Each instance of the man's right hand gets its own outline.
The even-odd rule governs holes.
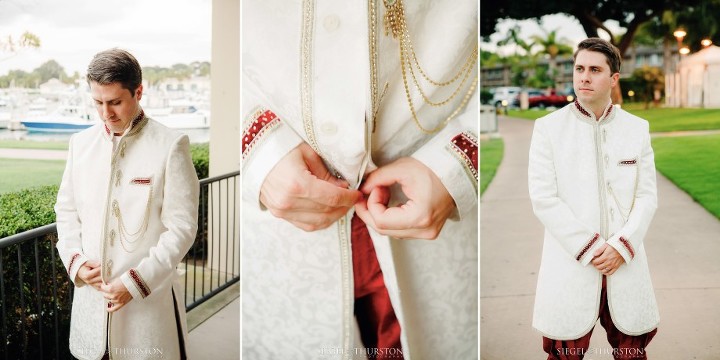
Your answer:
[[[88,260],[81,266],[76,275],[80,279],[97,290],[99,290],[102,284],[101,273],[100,275],[101,268],[99,262],[95,261]]]
[[[306,143],[302,143],[279,161],[266,177],[260,189],[260,200],[274,216],[287,220],[297,227],[306,231],[313,231],[326,228],[343,216],[362,196],[360,191],[347,189],[349,184],[345,181],[336,178],[328,171],[319,155]]]

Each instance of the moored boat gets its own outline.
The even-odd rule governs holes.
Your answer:
[[[51,114],[45,115],[30,116],[20,122],[30,132],[76,132],[88,128],[97,122],[85,108],[80,106],[61,106]]]

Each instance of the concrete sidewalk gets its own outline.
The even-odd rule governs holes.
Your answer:
[[[505,143],[505,154],[497,173],[481,200],[481,360],[545,359],[541,337],[532,327],[532,314],[535,290],[542,248],[543,227],[533,214],[528,194],[527,179],[528,154],[533,122],[505,117],[499,117],[500,133]],[[657,335],[647,348],[649,358],[654,360],[697,359],[720,359],[720,269],[720,222],[664,177],[658,173],[659,206],[645,242],[662,321]],[[611,351],[605,332],[598,322],[593,333],[591,348],[597,353]],[[611,355],[586,355],[585,360],[612,359]]]
[[[187,347],[189,359],[236,360],[240,358],[240,300],[239,295],[240,285],[237,283],[191,311],[188,315],[188,321],[189,331]]]
[[[25,159],[50,160],[67,160],[67,150],[54,150],[32,149],[22,149],[4,148],[0,148],[0,158]]]

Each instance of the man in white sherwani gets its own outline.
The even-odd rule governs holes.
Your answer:
[[[253,359],[344,359],[356,357],[379,359],[477,359],[477,129],[478,123],[477,70],[477,1],[402,1],[256,0],[243,2],[242,111],[243,115],[242,356]]]
[[[57,249],[75,287],[72,307],[69,345],[72,354],[79,359],[184,359],[186,331],[184,293],[180,290],[176,267],[193,243],[196,234],[199,186],[197,176],[191,160],[188,137],[168,128],[146,117],[140,105],[143,90],[141,69],[136,59],[124,50],[112,49],[96,54],[88,68],[87,77],[92,97],[102,122],[71,136],[66,167],[56,202],[58,238]]]
[[[543,348],[549,359],[580,359],[598,349],[588,349],[592,332],[598,318],[605,329],[615,359],[647,359],[645,348],[657,331],[659,315],[649,272],[644,245],[645,236],[657,206],[656,176],[648,122],[612,105],[610,96],[612,88],[618,84],[621,56],[616,47],[601,38],[590,38],[581,42],[574,56],[574,88],[577,100],[535,122],[529,156],[529,192],[535,214],[546,228],[535,302],[533,325],[543,336]]]

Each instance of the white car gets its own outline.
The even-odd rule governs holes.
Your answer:
[[[491,90],[493,93],[493,98],[491,104],[497,107],[502,106],[506,106],[510,107],[517,106],[516,102],[519,95],[521,91],[521,87],[498,87]]]

